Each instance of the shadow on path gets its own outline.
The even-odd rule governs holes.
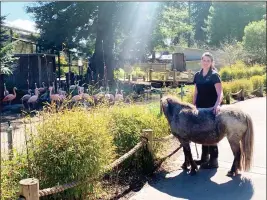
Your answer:
[[[191,176],[186,173],[188,172],[183,171],[176,176],[163,178],[159,183],[148,183],[153,187],[163,193],[165,193],[173,197],[195,200],[236,200],[240,199],[245,200],[249,200],[253,195],[254,191],[252,183],[250,179],[243,177],[239,175],[231,179],[227,182],[220,184],[212,181],[211,178],[216,174],[217,170],[200,170],[195,176]]]

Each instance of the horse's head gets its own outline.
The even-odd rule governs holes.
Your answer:
[[[189,109],[193,109],[196,107],[193,105],[185,102],[181,102],[177,97],[173,96],[166,96],[161,98],[160,103],[161,108],[165,116],[168,120],[170,122],[172,118],[175,113],[178,113],[182,110],[181,109],[185,108]]]
[[[174,113],[174,109],[175,107],[177,108],[179,107],[179,103],[178,105],[175,100],[178,100],[174,98],[176,97],[170,96],[164,96],[166,97],[162,97],[160,101],[161,108],[165,116],[170,123],[171,118],[172,118]]]

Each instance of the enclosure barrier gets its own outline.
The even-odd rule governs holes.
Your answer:
[[[264,92],[263,92],[266,87],[265,87],[261,85],[260,87],[254,90],[250,90],[242,89],[239,91],[235,93],[231,93],[231,92],[226,95],[226,104],[230,104],[230,97],[236,96],[239,100],[244,101],[245,99],[245,92],[252,94],[255,94],[257,96],[262,97],[264,96]]]
[[[30,178],[21,180],[19,183],[20,186],[19,197],[20,200],[39,200],[40,197],[47,196],[53,194],[59,193],[71,188],[73,188],[79,185],[95,180],[96,180],[100,177],[96,177],[94,178],[90,178],[84,181],[76,181],[53,187],[40,190],[39,189],[39,180],[34,178]],[[151,129],[143,129],[142,132],[142,136],[140,137],[141,141],[134,146],[131,150],[119,158],[109,165],[105,167],[105,170],[109,170],[113,169],[122,163],[128,158],[138,151],[141,148],[145,145],[153,157],[153,142],[166,141],[174,137],[172,136],[174,135],[169,135],[162,138],[153,138],[153,130]],[[180,146],[179,148],[174,151],[176,152],[182,147]]]

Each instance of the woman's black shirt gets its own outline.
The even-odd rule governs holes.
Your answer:
[[[220,83],[221,81],[220,77],[216,70],[212,69],[210,69],[206,76],[203,76],[203,71],[202,69],[196,73],[194,77],[194,84],[196,84],[197,90],[198,91],[196,99],[196,107],[201,108],[206,108],[213,107],[215,104],[217,100],[217,94],[215,86],[216,83]]]

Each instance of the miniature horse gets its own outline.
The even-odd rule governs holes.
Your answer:
[[[177,98],[172,96],[166,96],[161,99],[161,108],[170,126],[172,134],[179,139],[180,142],[183,147],[185,157],[185,161],[181,167],[186,170],[188,166],[191,165],[190,175],[196,174],[197,166],[192,157],[190,146],[190,141],[200,144],[207,145],[215,145],[225,137],[227,137],[234,155],[234,160],[231,169],[226,176],[233,176],[237,174],[239,170],[249,171],[251,167],[252,161],[254,138],[253,126],[251,117],[246,113],[232,105],[228,105],[222,106],[219,113],[215,116],[211,108],[202,108],[198,109],[193,105],[188,103],[182,102]]]

